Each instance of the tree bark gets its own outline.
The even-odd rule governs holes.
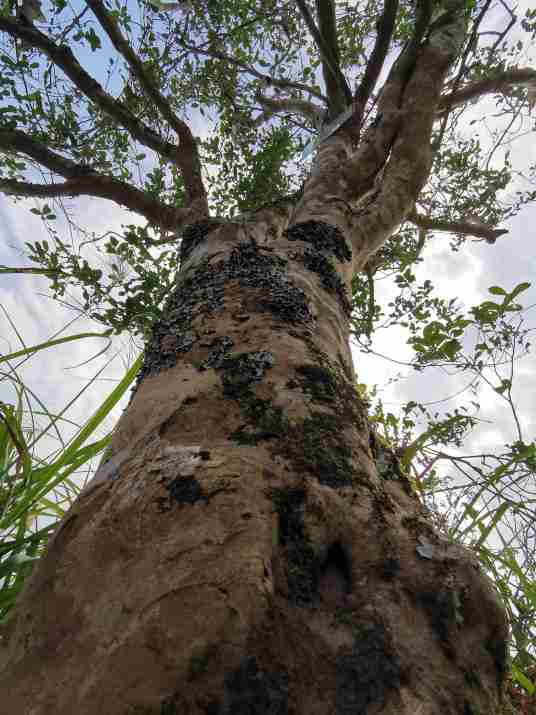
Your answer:
[[[436,533],[395,457],[375,439],[357,393],[349,344],[350,288],[353,277],[412,211],[432,162],[431,136],[445,77],[458,56],[465,37],[464,7],[456,1],[423,38],[431,4],[422,2],[415,34],[393,66],[378,98],[376,120],[361,134],[360,113],[322,143],[297,206],[285,201],[235,221],[204,219],[191,224],[183,234],[181,270],[163,318],[154,328],[137,390],[117,429],[110,455],[61,523],[27,585],[2,637],[0,651],[0,701],[6,713],[29,715],[487,715],[498,711],[506,668],[507,627],[500,603],[472,554]],[[29,36],[113,114],[124,111],[72,63],[68,50],[55,48],[32,29]],[[157,140],[132,119],[133,134],[152,146]]]
[[[348,285],[355,266],[363,262],[342,229],[319,217],[295,222],[283,203],[242,222],[205,220],[190,226],[182,244],[183,263],[163,320],[156,325],[137,389],[119,424],[109,457],[60,525],[31,578],[4,633],[0,653],[0,697],[3,712],[24,715],[358,715],[473,715],[498,711],[506,665],[506,628],[502,609],[472,554],[437,535],[394,457],[375,440],[356,390],[350,351]]]

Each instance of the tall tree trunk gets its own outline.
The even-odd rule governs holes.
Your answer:
[[[432,127],[446,73],[458,55],[464,38],[464,13],[456,4],[421,44],[422,34],[408,44],[393,67],[377,101],[378,117],[357,146],[353,122],[322,143],[298,206],[283,203],[236,221],[204,220],[188,227],[181,247],[183,262],[163,320],[155,326],[138,389],[117,430],[110,457],[64,519],[35,570],[2,639],[0,654],[0,700],[3,712],[18,715],[486,715],[498,708],[505,670],[507,634],[503,612],[472,554],[437,535],[394,458],[373,438],[355,388],[349,344],[349,288],[354,275],[409,213],[430,171]]]
[[[437,536],[393,457],[374,440],[355,387],[348,337],[349,306],[346,287],[358,259],[340,229],[318,218],[289,224],[289,208],[283,204],[244,222],[201,221],[189,229],[182,248],[184,261],[173,295],[148,347],[142,378],[116,433],[111,455],[63,521],[29,583],[1,644],[1,712],[25,715],[247,715],[348,715],[352,714],[465,715],[494,712],[500,698],[506,654],[504,617],[492,590],[471,554]]]

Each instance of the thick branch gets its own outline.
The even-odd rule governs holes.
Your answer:
[[[439,111],[454,107],[464,103],[478,98],[486,94],[493,93],[502,93],[507,92],[514,85],[523,85],[536,86],[536,70],[529,68],[514,68],[488,78],[474,82],[461,89],[449,94],[442,96],[439,106]]]
[[[205,214],[190,208],[177,208],[169,206],[151,198],[148,194],[125,183],[109,177],[91,173],[86,176],[70,179],[58,184],[38,184],[7,179],[0,179],[0,192],[10,195],[39,198],[55,198],[63,196],[76,196],[85,195],[107,199],[124,206],[134,212],[143,216],[151,223],[167,230],[178,231],[184,224],[194,222],[203,218]]]
[[[197,147],[195,140],[188,125],[175,115],[167,99],[162,95],[145,69],[139,58],[123,35],[116,20],[106,9],[100,0],[85,0],[106,32],[117,51],[124,57],[133,73],[149,97],[179,137],[178,159],[182,177],[185,185],[187,202],[204,198],[207,203],[205,188],[202,181],[201,168]]]
[[[126,183],[92,170],[88,165],[76,163],[52,151],[42,144],[18,130],[0,130],[0,150],[24,154],[48,169],[66,178],[65,182],[57,184],[38,184],[7,179],[0,179],[0,192],[12,195],[46,198],[65,196],[89,195],[107,199],[122,205],[143,216],[152,223],[168,230],[177,230],[184,223],[201,219],[205,215],[202,201],[187,208],[174,208],[152,198],[149,194]]]
[[[87,164],[79,164],[52,151],[42,143],[30,137],[22,131],[14,129],[12,130],[0,129],[0,150],[9,153],[22,153],[33,159],[46,168],[66,178],[74,178],[78,176],[87,174],[91,169]]]
[[[15,38],[23,40],[42,51],[60,68],[79,90],[95,103],[103,112],[109,116],[118,124],[128,130],[133,137],[142,144],[150,148],[180,168],[184,158],[181,148],[160,138],[152,129],[138,120],[125,105],[108,94],[97,81],[82,68],[70,48],[66,45],[57,45],[35,27],[25,25],[8,17],[0,16],[0,28]]]
[[[330,67],[323,62],[323,72],[326,85],[329,89],[328,96],[331,94],[338,99],[335,114],[342,112],[352,102],[352,94],[350,88],[345,79],[340,67],[340,57],[337,34],[334,0],[316,0],[316,5],[319,28],[319,33],[329,54],[334,70],[334,74],[331,70]]]
[[[488,243],[494,243],[497,238],[509,232],[505,229],[498,229],[466,221],[452,221],[427,217],[414,211],[407,215],[408,220],[417,226],[424,229],[469,235],[485,239]]]
[[[365,72],[355,94],[356,111],[359,115],[357,123],[361,124],[364,111],[368,100],[374,88],[386,58],[394,28],[398,6],[398,0],[385,0],[384,8],[382,15],[377,22],[377,34],[374,47],[366,67]]]
[[[296,0],[299,9],[320,53],[330,112],[333,117],[339,114],[352,102],[352,96],[351,91],[340,69],[338,57],[338,53],[334,23],[335,25],[334,10],[332,0],[317,0],[317,6],[319,13],[320,30],[316,25],[306,4],[305,0]]]
[[[267,120],[271,115],[284,112],[296,113],[313,122],[315,126],[319,126],[324,115],[325,110],[320,106],[308,101],[295,98],[276,99],[267,97],[260,92],[255,93],[257,101],[265,108],[265,112],[255,121],[255,125]]]
[[[414,208],[415,202],[429,175],[433,154],[430,142],[434,120],[445,76],[458,55],[465,39],[465,21],[459,7],[452,6],[441,24],[437,24],[430,32],[426,43],[419,48],[414,66],[404,88],[401,110],[405,118],[399,129],[386,165],[382,181],[370,203],[359,212],[356,224],[356,239],[360,249],[360,259],[356,269],[362,268],[366,261],[386,240]]]
[[[373,126],[373,138],[369,138],[372,130],[368,130],[361,144],[366,152],[371,141],[376,144],[378,135],[388,137],[388,142],[381,142],[382,150],[379,155],[383,157],[380,163],[375,161],[376,166],[375,173],[379,170],[387,157],[393,137],[393,118],[399,111],[403,93],[415,64],[423,37],[430,21],[431,9],[430,0],[421,0],[417,1],[415,27],[411,38],[405,45],[390,70],[377,102],[377,116]],[[396,20],[396,9],[386,3],[381,22],[383,26],[378,32],[378,37],[362,81],[361,97],[368,97],[373,88],[382,67],[379,63],[387,41],[387,30],[393,20],[392,12]],[[366,105],[360,105],[360,101],[357,97],[356,110],[343,129],[355,146],[359,143],[363,113]],[[365,191],[369,188],[370,180],[365,177]]]

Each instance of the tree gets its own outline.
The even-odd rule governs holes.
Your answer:
[[[23,4],[16,19],[7,6],[0,19],[12,55],[3,54],[0,148],[4,151],[0,189],[12,195],[51,199],[86,194],[116,201],[144,217],[159,236],[131,227],[123,243],[109,241],[109,251],[128,259],[180,237],[180,269],[162,310],[138,311],[148,291],[139,290],[116,316],[94,310],[97,320],[150,335],[135,395],[118,426],[108,456],[57,530],[5,628],[0,659],[2,700],[11,712],[62,715],[66,713],[305,713],[497,713],[507,670],[507,626],[501,603],[471,552],[440,537],[400,464],[370,429],[366,405],[356,389],[349,343],[353,294],[358,307],[382,261],[405,267],[417,259],[428,228],[495,241],[504,231],[494,226],[531,198],[529,191],[504,210],[496,199],[511,177],[508,163],[498,170],[481,163],[479,142],[455,140],[456,113],[485,94],[499,94],[511,114],[533,98],[536,71],[509,65],[497,53],[508,27],[493,46],[478,48],[479,32],[491,3],[421,1],[350,6],[328,0],[254,3],[205,1],[143,7],[139,26],[130,6],[91,0],[60,32],[56,20],[66,3],[55,0],[46,34]],[[87,299],[109,300],[114,283],[101,287],[102,275],[70,256],[57,236],[54,249],[39,243],[31,249],[60,292],[71,279],[95,287]],[[109,67],[124,71],[114,96],[79,62],[70,46],[71,37],[99,58],[114,49]],[[459,320],[449,335],[432,323],[418,345],[446,357],[456,354]],[[185,118],[188,109],[219,116],[214,134],[198,141]],[[132,168],[144,160],[137,144],[155,152],[159,163],[136,184]],[[310,169],[295,159],[307,133],[317,137]],[[50,173],[39,183],[22,174],[27,161]],[[525,30],[533,33],[533,14],[526,13]],[[47,220],[54,215],[47,203],[40,211]],[[364,323],[374,321],[374,303]],[[166,12],[180,9],[179,22]]]

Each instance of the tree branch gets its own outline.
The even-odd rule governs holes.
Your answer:
[[[254,121],[255,127],[267,120],[271,115],[284,112],[296,113],[313,122],[318,128],[326,111],[320,106],[308,101],[295,98],[290,98],[276,99],[267,97],[259,91],[255,95],[257,100],[262,106],[266,108],[264,113]]]
[[[419,46],[414,62],[409,69],[409,75],[406,80],[406,67],[402,68],[403,91],[400,110],[404,115],[404,122],[398,129],[381,182],[375,195],[368,204],[358,210],[355,230],[357,241],[367,249],[362,252],[363,266],[370,255],[374,254],[414,208],[415,202],[430,173],[433,156],[432,148],[430,143],[434,121],[445,77],[455,61],[465,40],[466,24],[462,11],[462,0],[456,0],[449,8],[443,22],[430,29],[427,42]],[[429,11],[428,6],[421,9],[422,21],[417,23],[421,32]],[[415,31],[414,38],[419,34]]]
[[[382,135],[393,138],[393,116],[399,112],[404,90],[415,64],[420,46],[431,16],[431,0],[417,0],[415,25],[411,39],[407,41],[391,68],[380,94],[377,105],[377,116],[372,128],[374,133],[372,141],[377,144],[375,136]],[[368,97],[373,88],[382,67],[379,63],[387,38],[385,27],[389,28],[390,24],[396,17],[396,9],[386,3],[381,21],[383,28],[379,29],[375,47],[367,65],[360,89],[363,97]],[[344,131],[355,145],[359,142],[365,105],[360,106],[357,101],[356,111],[344,126]],[[365,147],[370,141],[370,127],[362,143]],[[391,144],[382,144],[386,159]],[[384,159],[376,171],[383,165]],[[366,180],[366,186],[371,181]],[[394,19],[391,18],[394,11]]]
[[[14,129],[8,130],[0,128],[0,150],[12,154],[23,153],[48,169],[66,178],[73,178],[85,174],[92,169],[87,164],[79,164],[52,151],[42,143],[30,137],[22,131]]]
[[[334,117],[341,113],[352,101],[351,91],[341,71],[339,64],[335,22],[334,8],[332,0],[317,0],[317,8],[319,17],[320,29],[316,25],[306,4],[305,0],[296,0],[299,9],[320,53],[328,98],[330,114]]]
[[[513,68],[491,77],[482,80],[476,81],[457,91],[442,96],[439,106],[438,114],[448,109],[478,98],[486,94],[495,93],[504,93],[508,91],[512,85],[526,85],[536,87],[536,70],[529,68]]]
[[[9,195],[26,196],[41,198],[52,198],[67,195],[71,196],[88,195],[107,199],[122,205],[143,216],[152,223],[168,230],[176,230],[186,223],[201,219],[205,216],[203,201],[193,202],[187,207],[181,208],[170,206],[152,198],[149,194],[126,183],[95,171],[85,164],[78,164],[52,151],[42,144],[18,130],[0,130],[0,149],[9,153],[18,152],[26,155],[48,169],[66,178],[64,183],[38,184],[8,179],[0,179],[0,191]]]
[[[175,115],[168,101],[160,92],[148,74],[139,58],[123,35],[116,20],[106,9],[100,0],[86,0],[87,4],[96,16],[117,51],[124,57],[135,76],[146,93],[175,132],[179,139],[178,160],[186,192],[187,204],[194,200],[204,199],[208,209],[206,193],[202,178],[200,161],[197,146],[189,126]]]
[[[358,122],[361,124],[364,111],[368,100],[372,92],[377,81],[385,60],[389,47],[394,29],[398,5],[398,0],[385,0],[383,12],[376,25],[377,33],[375,44],[367,64],[364,74],[355,94],[356,112],[358,115]]]
[[[285,80],[280,80],[264,74],[243,62],[223,52],[211,49],[209,50],[190,45],[181,38],[180,41],[181,46],[194,53],[200,55],[208,56],[239,67],[242,72],[247,73],[263,81],[266,86],[272,86],[284,89],[296,89],[307,93],[317,98],[327,104],[327,99],[322,93],[307,85],[302,83]]]
[[[65,45],[57,45],[45,35],[33,26],[29,26],[5,16],[0,16],[0,30],[5,31],[16,39],[21,39],[43,51],[67,76],[79,90],[96,104],[103,112],[109,116],[118,124],[128,130],[131,135],[142,144],[152,149],[169,161],[180,168],[184,158],[182,148],[162,139],[150,128],[137,119],[124,104],[107,93],[97,81],[82,68],[70,48]]]
[[[106,176],[91,173],[84,177],[69,179],[64,182],[56,184],[38,184],[8,179],[0,179],[0,192],[8,195],[39,198],[57,198],[63,196],[76,196],[85,195],[107,199],[124,206],[134,212],[143,216],[153,225],[157,225],[166,230],[178,231],[185,225],[204,218],[205,214],[191,207],[187,208],[176,208],[162,203],[151,198],[148,194],[125,183]]]
[[[423,229],[470,235],[484,239],[489,243],[494,243],[499,236],[509,233],[507,229],[498,229],[466,221],[453,221],[442,219],[432,218],[419,214],[415,210],[408,214],[407,219],[415,225]]]
[[[337,98],[336,115],[345,110],[352,103],[352,92],[340,68],[340,57],[337,33],[334,0],[316,0],[316,7],[319,26],[319,33],[322,38],[334,68],[334,74],[324,62],[323,64],[323,72],[325,81],[327,87],[331,87],[331,93]],[[328,90],[328,97],[330,93]]]

